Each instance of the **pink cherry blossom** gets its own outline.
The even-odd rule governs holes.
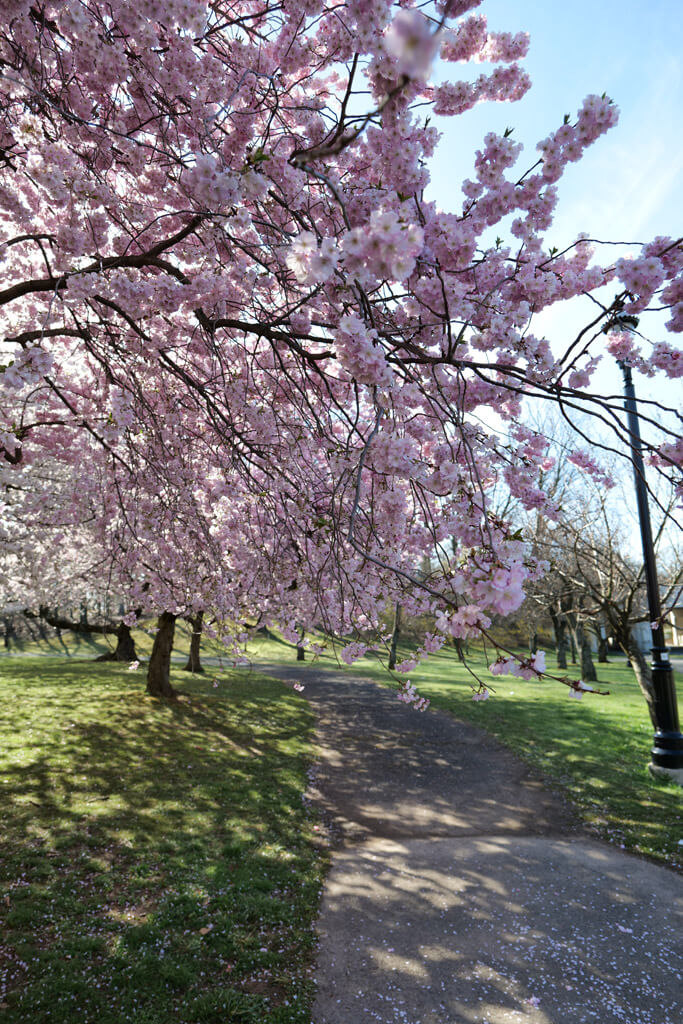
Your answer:
[[[12,4],[0,30],[0,57],[7,72],[0,83],[0,257],[2,261],[0,388],[1,582],[37,606],[100,590],[102,600],[117,599],[128,627],[142,614],[206,615],[206,633],[224,644],[228,661],[242,663],[249,632],[266,625],[299,646],[306,630],[321,626],[342,640],[341,659],[350,664],[380,645],[386,609],[398,604],[428,625],[400,672],[408,672],[447,641],[487,635],[494,617],[520,608],[527,583],[548,568],[518,535],[513,518],[495,512],[499,497],[552,520],[559,510],[545,489],[552,460],[543,434],[519,426],[533,402],[586,403],[608,422],[620,420],[621,404],[598,391],[596,369],[605,351],[642,374],[681,377],[683,355],[665,336],[645,329],[651,306],[666,308],[669,332],[683,331],[683,244],[664,235],[618,253],[581,235],[562,253],[552,249],[552,228],[564,174],[618,119],[612,100],[592,94],[526,157],[510,133],[487,132],[448,210],[431,200],[429,162],[439,138],[432,114],[455,117],[480,103],[517,101],[529,87],[526,33],[490,27],[473,0],[451,2],[290,0],[284,5],[239,0],[123,2],[46,3],[41,19],[24,0]],[[595,298],[598,319],[573,347],[547,334],[537,315],[582,294]],[[681,444],[650,416],[646,446],[653,469],[680,485]],[[536,679],[546,670],[541,651],[527,660],[494,654],[491,671]],[[610,484],[587,429],[570,461],[602,485]],[[640,336],[600,332],[624,311],[641,316]],[[426,704],[407,683],[399,690],[405,703],[423,710]],[[431,70],[438,53],[444,58],[436,81]]]

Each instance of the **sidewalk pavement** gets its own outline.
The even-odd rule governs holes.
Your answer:
[[[314,1024],[682,1024],[683,1014],[683,880],[678,874],[587,837],[564,799],[543,787],[528,768],[486,733],[438,711],[415,712],[378,685],[310,665],[268,666],[258,668],[292,682],[301,681],[317,715],[320,759],[312,795],[330,826],[334,849],[320,916]]]

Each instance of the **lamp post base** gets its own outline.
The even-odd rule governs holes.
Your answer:
[[[651,775],[656,778],[665,781],[672,782],[683,788],[683,768],[669,768],[651,763],[648,766],[648,770]]]

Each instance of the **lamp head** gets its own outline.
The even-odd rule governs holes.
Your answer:
[[[612,332],[635,332],[639,324],[639,318],[631,314],[616,311],[602,329],[602,333],[608,334]]]

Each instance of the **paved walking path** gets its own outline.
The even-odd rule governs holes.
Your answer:
[[[680,1024],[683,1020],[683,879],[672,872],[588,838],[563,800],[542,787],[529,770],[485,733],[435,710],[417,714],[377,685],[304,665],[258,667],[290,681],[300,680],[317,714],[321,759],[312,794],[331,826],[335,848],[318,924],[320,939],[314,1024],[652,1024]]]

